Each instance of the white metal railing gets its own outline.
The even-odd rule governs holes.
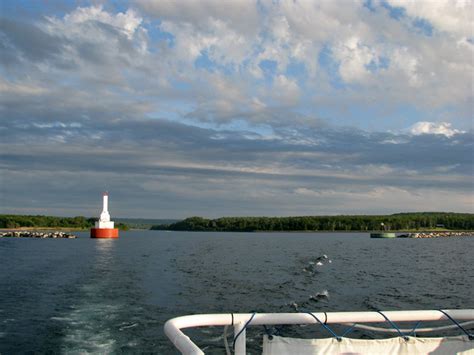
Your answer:
[[[184,354],[203,354],[205,353],[187,336],[181,330],[187,328],[211,326],[234,326],[234,336],[240,333],[235,342],[235,354],[242,355],[246,353],[246,322],[247,326],[266,325],[299,325],[317,323],[315,316],[326,324],[380,323],[387,321],[380,312],[313,312],[314,317],[307,313],[280,313],[234,314],[230,313],[222,314],[202,314],[177,317],[167,321],[164,326],[165,333],[177,349]],[[435,321],[448,320],[449,318],[438,310],[413,310],[409,311],[383,311],[384,315],[393,322]],[[448,315],[457,321],[474,321],[474,309],[464,309],[462,310],[444,310]]]

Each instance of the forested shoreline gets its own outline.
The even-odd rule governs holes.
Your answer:
[[[37,215],[0,215],[0,228],[6,229],[29,228],[49,228],[53,229],[55,228],[88,229],[94,226],[95,221],[97,221],[97,218],[89,218],[81,216],[71,217],[61,217]],[[124,230],[128,229],[127,225],[120,223],[116,223],[116,228]]]
[[[401,213],[389,215],[356,215],[322,216],[280,217],[224,217],[216,219],[208,219],[200,217],[193,217],[171,224],[155,225],[150,229],[157,230],[186,231],[222,231],[245,232],[270,231],[358,231],[385,230],[396,231],[445,229],[450,230],[474,230],[474,214],[459,213],[427,212],[425,213]]]
[[[200,217],[191,217],[174,223],[154,225],[149,229],[156,230],[187,231],[224,231],[247,232],[270,231],[368,231],[385,229],[389,231],[444,230],[474,230],[474,214],[460,213],[429,212],[425,213],[401,213],[389,215],[354,215],[320,216],[280,217],[224,217],[216,219],[208,219]],[[36,215],[0,215],[0,228],[6,229],[27,228],[55,228],[88,229],[92,227],[97,219],[80,216],[72,217],[60,217]],[[117,228],[128,229],[127,223],[116,223]]]

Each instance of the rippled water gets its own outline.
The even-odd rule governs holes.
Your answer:
[[[241,312],[331,311],[340,310],[474,308],[473,291],[474,238],[418,239],[370,239],[368,234],[256,233],[188,233],[153,231],[132,231],[122,234],[119,240],[93,240],[84,232],[75,240],[24,239],[0,238],[0,353],[40,352],[73,353],[101,352],[105,353],[138,352],[171,353],[175,351],[163,333],[163,323],[174,316],[196,313]],[[222,352],[222,338],[220,329],[191,332],[198,344],[210,352]],[[260,329],[249,335],[250,349],[255,349],[261,338]],[[291,334],[314,331],[307,328],[287,330]]]

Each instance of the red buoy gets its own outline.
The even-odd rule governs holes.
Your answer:
[[[95,228],[91,228],[90,234],[91,238],[119,238],[119,232],[117,228],[114,228],[114,222],[110,220],[110,216],[108,210],[108,194],[104,192],[103,197],[103,209],[99,219],[99,221],[95,222]]]
[[[91,238],[118,238],[119,236],[119,230],[116,228],[92,228],[91,231]]]

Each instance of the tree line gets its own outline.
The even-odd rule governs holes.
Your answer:
[[[265,231],[346,231],[397,230],[421,230],[440,229],[463,230],[474,230],[474,214],[460,213],[425,212],[421,213],[401,213],[389,215],[356,215],[322,216],[280,217],[224,217],[216,219],[208,219],[200,217],[191,217],[179,222],[152,226],[152,230],[195,231],[227,231],[242,232]]]
[[[93,227],[95,222],[99,219],[95,218],[87,218],[82,216],[70,217],[61,217],[37,215],[0,215],[0,228],[12,229],[16,228],[27,227],[50,228],[63,228],[86,229]],[[128,226],[123,223],[116,223],[116,228],[127,230]]]
[[[153,230],[196,231],[229,231],[242,232],[265,231],[345,231],[398,230],[429,230],[439,228],[453,230],[474,230],[474,214],[458,213],[427,212],[425,213],[401,213],[389,215],[355,215],[321,216],[281,217],[224,217],[216,219],[208,219],[200,217],[192,217],[174,223],[154,225],[150,228]],[[37,215],[0,215],[0,228],[10,229],[23,227],[54,228],[67,228],[88,229],[93,227],[98,218],[87,218],[82,216],[70,217],[60,217]],[[116,227],[125,230],[129,229],[128,223],[116,223]]]

